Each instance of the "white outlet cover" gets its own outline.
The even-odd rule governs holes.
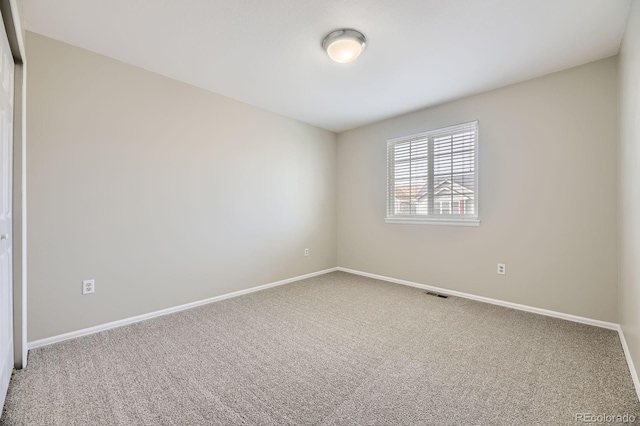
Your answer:
[[[95,292],[95,280],[91,279],[93,280],[84,280],[82,284],[82,293],[83,295],[96,293]]]
[[[504,264],[497,264],[497,272],[498,274],[505,275],[506,273],[506,265]]]

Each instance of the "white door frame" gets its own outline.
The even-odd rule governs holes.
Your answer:
[[[14,134],[13,147],[13,198],[12,202],[13,230],[13,324],[14,364],[15,368],[24,368],[27,364],[27,274],[26,231],[27,227],[26,216],[26,70],[26,59],[24,39],[24,28],[21,11],[18,0],[0,0],[0,8],[12,55],[15,63],[14,78],[14,100],[13,123]]]

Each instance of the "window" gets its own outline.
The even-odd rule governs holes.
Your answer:
[[[387,141],[388,174],[387,223],[425,223],[478,226],[477,156],[478,146],[478,121],[462,124]]]

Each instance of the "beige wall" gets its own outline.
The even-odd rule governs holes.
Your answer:
[[[29,32],[28,32],[28,201],[29,310],[28,331],[31,341],[336,266],[336,134],[288,119]],[[96,278],[96,294],[81,296],[82,279]],[[302,256],[305,246],[311,249],[310,257]]]
[[[620,312],[619,319],[635,366],[640,368],[640,2],[634,0],[628,20],[619,58],[620,80],[620,116],[621,122],[619,160],[619,199],[620,203],[619,214],[619,298]]]
[[[617,321],[617,245],[616,241],[617,181],[617,58],[610,58],[579,67],[398,117],[340,134],[338,140],[338,265],[343,267],[606,321]],[[480,227],[471,227],[385,224],[386,164],[386,139],[479,119],[480,139],[479,164]],[[507,274],[503,277],[496,274],[497,262],[506,264]]]

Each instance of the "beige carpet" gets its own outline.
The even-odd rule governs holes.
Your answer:
[[[13,376],[0,425],[352,425],[550,425],[575,424],[575,413],[635,415],[640,425],[640,407],[616,332],[453,297],[446,299],[429,296],[421,290],[338,272],[30,351],[29,367]]]

